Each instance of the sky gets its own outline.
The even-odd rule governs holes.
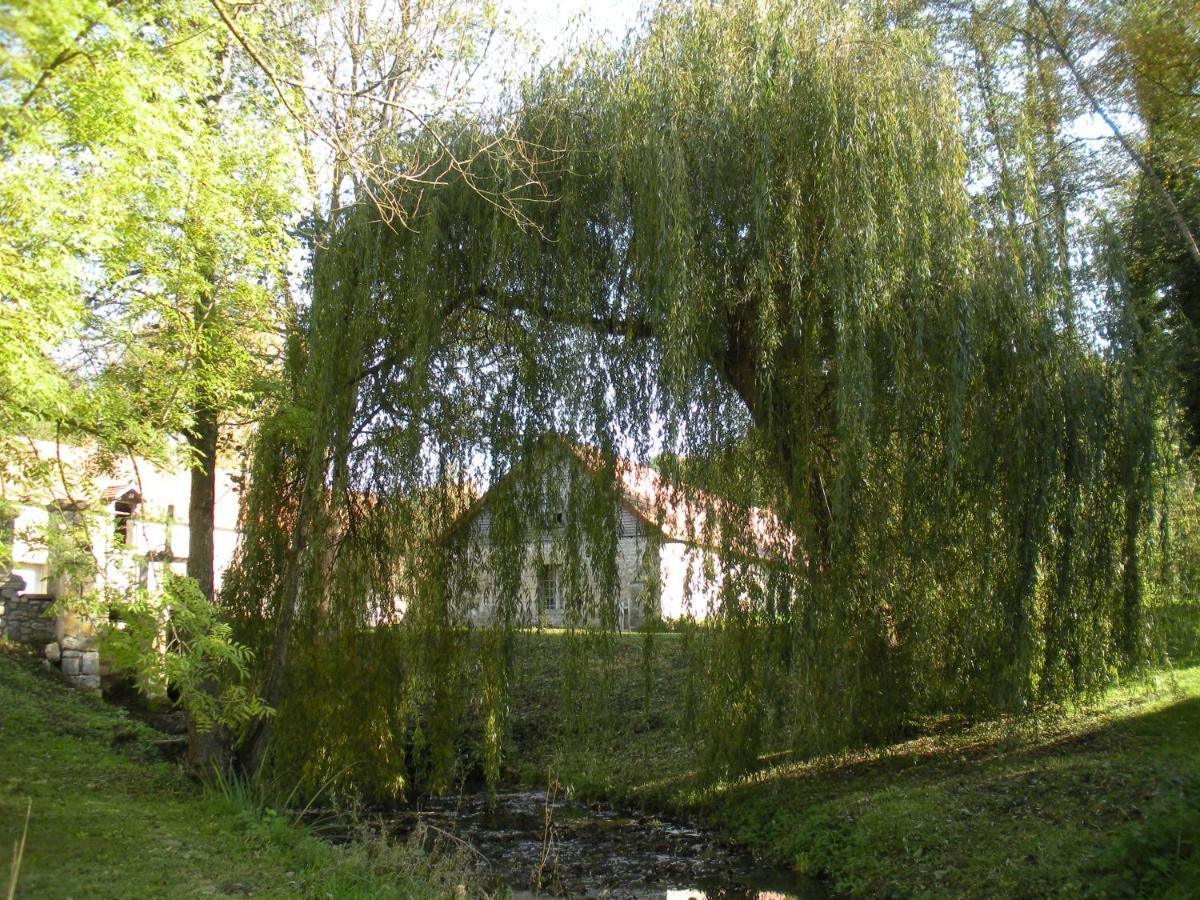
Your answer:
[[[561,52],[590,36],[603,36],[618,44],[638,19],[639,12],[647,0],[563,0],[506,0],[500,5],[513,16],[517,23],[542,45],[542,62],[550,61]]]

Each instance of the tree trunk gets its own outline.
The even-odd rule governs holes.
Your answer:
[[[232,738],[227,729],[219,725],[207,730],[200,730],[190,715],[187,721],[188,744],[185,765],[187,771],[192,777],[208,783],[217,772],[225,778],[232,772],[233,766]]]
[[[201,403],[195,411],[193,424],[186,437],[193,454],[188,513],[189,535],[187,575],[195,579],[205,597],[211,600],[214,594],[214,543],[216,476],[216,457],[219,431],[216,413],[209,405]]]
[[[191,452],[188,522],[189,535],[186,575],[195,580],[203,596],[211,602],[215,596],[214,547],[217,451],[219,440],[218,409],[204,389],[205,381],[215,376],[214,363],[203,349],[196,363],[199,392],[193,401],[191,427],[184,433]],[[187,768],[194,775],[205,781],[216,772],[229,774],[233,761],[233,737],[223,725],[201,730],[189,714]],[[206,288],[193,300],[192,323],[197,335],[204,336],[218,299],[218,247],[201,224],[198,233],[193,236],[194,249],[200,258],[199,270]],[[232,88],[231,47],[228,39],[219,42],[213,59],[212,92],[202,103],[206,125],[214,133],[219,131],[221,108]],[[220,685],[208,678],[201,689],[215,697],[220,691]]]
[[[214,542],[216,475],[216,458],[219,430],[216,412],[210,405],[201,403],[194,411],[194,422],[186,437],[193,454],[188,513],[189,534],[187,574],[196,581],[205,597],[211,601],[214,595]],[[232,737],[225,728],[219,726],[205,730],[200,729],[189,715],[186,766],[191,775],[206,781],[216,772],[228,774],[233,764]],[[205,683],[204,690],[215,694],[219,687],[213,683]]]
[[[312,492],[306,489],[293,539],[286,562],[280,606],[268,662],[259,693],[265,703],[276,708],[283,689],[289,649],[301,602],[301,585],[307,547],[308,528],[315,512]],[[261,770],[273,739],[273,720],[269,717],[261,717],[254,724],[243,745],[242,757],[245,770],[256,777]]]

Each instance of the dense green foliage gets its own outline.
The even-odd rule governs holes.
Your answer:
[[[312,779],[347,770],[358,783],[393,789],[428,762],[435,785],[453,778],[457,734],[472,707],[484,722],[484,768],[494,777],[501,755],[528,521],[541,509],[544,478],[498,502],[486,564],[445,535],[461,508],[462,479],[482,469],[490,482],[530,460],[547,431],[610,453],[726,458],[706,479],[718,495],[766,500],[784,523],[754,549],[766,563],[730,567],[706,626],[691,633],[692,727],[710,771],[741,771],[778,743],[809,751],[897,735],[927,711],[1022,712],[1099,690],[1152,655],[1146,593],[1161,572],[1162,481],[1176,455],[1170,384],[1160,378],[1157,321],[1129,284],[1121,229],[1097,215],[1083,226],[1067,197],[1065,76],[1044,44],[970,30],[942,39],[920,19],[901,25],[867,7],[812,4],[665,4],[622,51],[585,53],[528,83],[499,123],[456,124],[455,156],[472,162],[465,176],[413,197],[404,228],[391,228],[368,202],[345,210],[314,260],[312,305],[292,346],[289,395],[259,433],[241,564],[227,597],[262,661],[265,697],[278,705],[276,765]],[[563,547],[576,615],[567,667],[582,680],[614,622],[613,487],[603,477],[574,483]],[[979,70],[997,79],[975,94],[940,53],[952,39],[1026,69],[1002,109],[979,105],[1012,79],[999,62]],[[461,625],[481,576],[499,585],[499,615],[477,638]],[[702,537],[732,558],[746,549],[746,522],[724,507]],[[519,149],[520,166],[483,151],[501,135]],[[254,742],[257,761],[271,733],[265,727]]]
[[[80,3],[8,4],[0,14],[0,192],[0,295],[3,299],[2,405],[6,463],[19,470],[21,437],[57,435],[66,442],[95,442],[107,450],[152,452],[165,436],[187,430],[202,405],[229,415],[244,405],[262,368],[263,332],[277,322],[275,286],[289,243],[283,231],[294,193],[288,146],[272,139],[279,120],[230,48],[231,37],[211,28],[205,3]]]
[[[1200,103],[1195,99],[1200,78],[1200,32],[1195,23],[1195,10],[1186,3],[1170,3],[1132,4],[1119,21],[1122,70],[1134,107],[1146,128],[1146,145],[1151,164],[1187,222],[1200,223],[1200,189],[1196,161],[1200,148]],[[1131,283],[1144,304],[1162,314],[1170,341],[1171,357],[1182,384],[1182,413],[1191,447],[1200,446],[1200,345],[1196,342],[1200,320],[1200,259],[1193,258],[1182,243],[1174,223],[1163,212],[1161,201],[1142,178],[1128,214]]]
[[[160,594],[152,594],[140,588],[107,599],[104,611],[114,613],[119,622],[102,629],[100,649],[112,673],[131,677],[146,696],[165,700],[170,689],[197,729],[208,730],[220,724],[234,734],[242,734],[253,720],[272,713],[254,693],[248,677],[254,654],[232,639],[231,627],[221,619],[219,610],[212,600],[204,596],[195,580],[170,574]]]

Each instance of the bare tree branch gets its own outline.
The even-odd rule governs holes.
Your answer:
[[[1168,213],[1192,262],[1200,269],[1200,248],[1190,227],[1174,199],[1166,189],[1160,177],[1146,158],[1125,135],[1100,102],[1077,62],[1059,35],[1049,14],[1039,0],[1029,0],[1030,4],[1039,14],[1046,26],[1046,45],[1058,55],[1071,74],[1078,88],[1095,114],[1107,125],[1122,148],[1146,178]]]

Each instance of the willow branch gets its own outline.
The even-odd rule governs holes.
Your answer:
[[[560,309],[544,301],[534,301],[516,294],[499,295],[487,287],[480,287],[477,297],[493,301],[495,305],[483,311],[493,314],[505,311],[526,313],[540,320],[554,324],[580,328],[611,337],[628,337],[639,341],[655,337],[655,331],[649,320],[639,316],[625,317],[612,314],[604,315],[598,314],[588,315]]]

